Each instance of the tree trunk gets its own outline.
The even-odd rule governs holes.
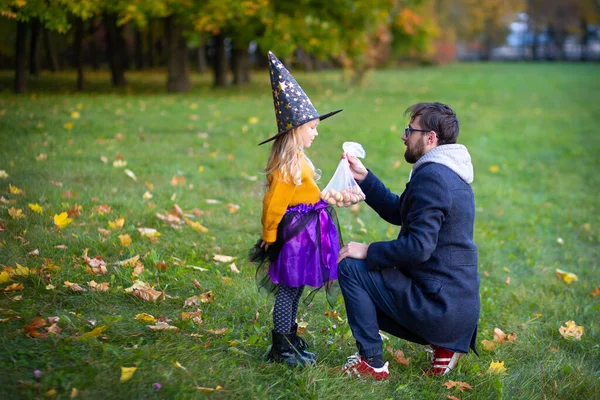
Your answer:
[[[187,44],[183,32],[182,26],[176,21],[175,16],[171,15],[165,19],[165,28],[168,47],[168,71],[167,92],[186,92],[190,90],[190,84],[188,70],[188,65]]]
[[[144,49],[143,36],[139,28],[135,27],[135,49],[134,56],[135,66],[136,70],[143,70],[144,66],[144,57],[143,59]]]
[[[31,33],[32,33],[30,45],[30,57],[29,70],[30,74],[37,77],[40,73],[39,60],[40,50],[39,41],[41,26],[40,20],[33,20],[31,26]]]
[[[146,53],[147,60],[147,64],[149,68],[153,68],[155,64],[154,50],[155,46],[155,45],[152,26],[152,21],[149,22],[149,23],[147,35],[147,55]]]
[[[224,87],[229,85],[228,75],[227,60],[224,41],[225,37],[221,34],[220,34],[213,37],[215,50],[213,70],[214,74],[214,85],[218,87]]]
[[[95,19],[91,19],[89,26],[89,34],[91,38],[90,47],[90,62],[93,68],[96,72],[99,68],[99,60],[98,53],[100,49],[97,38],[97,27]]]
[[[113,14],[105,14],[104,18],[106,33],[108,58],[111,70],[111,81],[113,86],[124,86],[126,82],[124,74],[123,62],[122,45],[121,29],[117,29],[117,17]]]
[[[493,40],[493,24],[490,18],[485,23],[482,58],[483,61],[489,61],[491,58],[493,46],[494,45]]]
[[[249,57],[247,49],[232,49],[232,69],[234,76],[234,84],[239,86],[250,82],[250,72]]]
[[[28,23],[22,21],[18,21],[17,26],[17,33],[15,57],[15,76],[14,87],[15,93],[25,93],[27,90],[27,72],[26,67],[27,49],[26,45],[27,41]]]
[[[51,33],[48,29],[42,28],[43,32],[44,44],[46,52],[47,58],[47,62],[52,72],[56,72],[59,71],[58,59],[54,48],[52,40]]]
[[[77,91],[84,91],[84,81],[83,58],[83,52],[84,28],[85,22],[81,19],[77,19],[75,23],[74,51],[74,57],[75,65],[77,72]]]
[[[589,41],[588,26],[587,22],[585,18],[581,18],[580,22],[580,26],[582,31],[580,45],[580,61],[584,62],[588,60],[588,43]]]
[[[198,73],[202,74],[206,73],[208,69],[206,53],[206,47],[204,43],[202,42],[198,48],[197,51]]]

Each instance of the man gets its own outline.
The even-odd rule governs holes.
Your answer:
[[[459,358],[471,349],[477,353],[475,345],[480,308],[477,246],[473,240],[475,209],[472,187],[473,169],[470,156],[465,146],[456,144],[460,126],[455,113],[449,106],[439,103],[420,103],[407,108],[410,122],[402,138],[406,147],[405,158],[408,163],[414,164],[405,189],[401,196],[394,194],[354,156],[347,156],[353,176],[365,194],[367,204],[388,222],[402,227],[396,240],[366,244],[351,242],[340,250],[339,257],[338,277],[345,303],[350,327],[357,343],[358,353],[349,357],[344,369],[348,374],[365,375],[380,380],[389,377],[388,364],[383,361],[380,329],[403,339],[430,346],[433,350],[433,363],[425,373],[442,376],[455,367]]]

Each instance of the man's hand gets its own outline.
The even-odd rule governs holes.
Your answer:
[[[367,177],[368,173],[367,169],[366,169],[362,163],[357,157],[347,153],[343,153],[342,157],[347,159],[349,163],[351,173],[356,181],[359,182],[363,180]]]
[[[349,242],[347,245],[340,249],[337,262],[338,264],[342,260],[347,257],[355,259],[364,259],[366,258],[369,245],[361,243],[353,242]]]
[[[265,247],[264,248],[264,250],[267,251],[268,249],[272,244],[273,243],[269,243],[263,240],[260,245],[261,248]]]

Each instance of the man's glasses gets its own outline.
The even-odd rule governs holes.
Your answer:
[[[432,130],[423,130],[411,128],[410,126],[407,126],[404,131],[404,135],[408,138],[411,132],[429,132]],[[437,137],[437,134],[436,135]]]

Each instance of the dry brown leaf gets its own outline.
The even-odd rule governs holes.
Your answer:
[[[203,303],[211,302],[215,300],[214,294],[213,294],[212,290],[210,291],[208,291],[200,295],[200,301]]]
[[[136,280],[132,286],[125,289],[125,293],[130,293],[139,298],[146,301],[155,301],[159,299],[164,300],[165,296],[165,293],[154,289],[147,283],[142,281]]]
[[[240,272],[237,267],[235,263],[231,263],[229,266],[230,270],[234,273],[239,274]]]
[[[223,388],[219,385],[214,388],[210,388],[206,387],[196,386],[194,387],[195,389],[205,393],[211,393],[215,391],[221,390]]]
[[[200,298],[199,300],[198,296],[193,296],[185,300],[184,305],[183,307],[194,306],[200,305],[199,304]]]
[[[220,262],[232,262],[235,258],[235,257],[223,255],[222,255],[217,254],[213,255],[213,260]]]
[[[182,209],[176,204],[174,204],[174,208],[170,211],[170,214],[174,215],[182,219],[184,214]]]
[[[33,318],[30,324],[25,326],[25,330],[28,336],[36,338],[47,338],[49,334],[45,333],[41,333],[36,330],[42,327],[43,327],[47,324],[45,319],[43,318],[35,317],[37,318]]]
[[[447,395],[447,399],[450,400],[461,400],[460,398],[452,395]]]
[[[24,286],[22,284],[18,283],[14,283],[4,288],[4,291],[7,292],[19,291],[24,290]]]
[[[492,351],[494,350],[496,345],[493,341],[487,340],[482,340],[481,342],[485,351]]]
[[[201,309],[197,309],[197,311],[191,312],[182,312],[181,315],[181,319],[184,321],[190,319],[192,319],[195,323],[199,324],[202,323],[202,317],[201,319],[202,314],[202,310]]]
[[[179,328],[168,324],[168,323],[161,321],[160,321],[155,324],[157,325],[148,325],[148,328],[152,330],[178,330]]]
[[[135,266],[133,270],[132,274],[133,278],[138,277],[144,272],[144,265],[140,262],[138,261]]]
[[[86,268],[86,272],[98,275],[106,274],[108,272],[106,268],[106,264],[101,257],[97,256],[94,258],[89,258],[87,254],[89,250],[86,248],[83,253],[82,257],[89,267]]]
[[[72,208],[68,209],[67,213],[69,218],[75,218],[81,216],[81,212],[83,209],[81,205],[75,204]]]
[[[451,389],[455,387],[458,387],[462,393],[465,390],[472,390],[472,386],[465,382],[448,380],[450,381],[448,381],[442,384],[444,386],[448,389]]]
[[[230,213],[234,213],[238,211],[240,207],[239,205],[231,203],[229,203],[226,205],[228,208]]]
[[[78,292],[83,292],[88,291],[76,283],[72,283],[68,281],[66,281],[65,280],[64,285],[69,288],[73,291]]]
[[[98,214],[102,215],[111,212],[111,207],[105,204],[100,205],[95,207],[94,208]]]
[[[122,266],[134,266],[139,260],[140,256],[138,255],[135,256],[121,261],[115,263],[115,265]]]
[[[228,328],[221,328],[216,330],[212,330],[210,329],[206,331],[209,332],[209,333],[217,335],[221,335],[225,334],[228,330]]]
[[[184,222],[181,218],[175,215],[171,214],[164,215],[159,213],[154,214],[161,220],[169,225],[174,228],[180,228],[183,226]]]
[[[600,295],[600,286],[597,286],[594,291],[593,291],[589,293],[593,296],[591,297],[595,297],[599,295]]]
[[[387,351],[391,354],[393,359],[400,364],[407,366],[409,365],[410,361],[410,356],[409,358],[405,357],[404,352],[401,350],[394,350],[391,346],[387,348]]]
[[[160,261],[156,263],[155,267],[160,270],[164,271],[168,269],[169,265],[167,263],[163,261]]]
[[[260,315],[258,311],[256,311],[256,315],[255,316],[250,322],[250,324],[254,324],[258,322],[259,318]]]
[[[46,328],[49,334],[54,334],[56,335],[61,333],[62,331],[62,329],[56,324],[58,323],[53,323],[52,325]]]
[[[182,176],[176,175],[174,176],[173,176],[170,182],[171,185],[176,186],[180,186],[185,184],[186,182],[186,178]]]
[[[194,287],[198,289],[202,289],[200,288],[202,287],[198,280],[195,279],[193,283]]]
[[[104,292],[109,290],[109,282],[97,283],[93,280],[87,283],[91,290],[95,292]]]

